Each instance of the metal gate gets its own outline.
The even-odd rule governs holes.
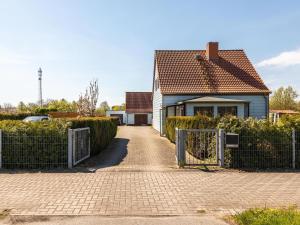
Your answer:
[[[69,129],[69,139],[68,137],[69,143],[69,153],[68,155],[73,157],[69,157],[68,164],[69,164],[69,168],[76,165],[86,159],[90,157],[90,128],[79,128],[77,129]]]
[[[223,132],[220,137],[220,131],[217,129],[176,129],[176,156],[178,165],[183,166],[213,165],[221,165],[223,157],[223,151],[219,150],[223,148],[223,138],[219,138],[223,136]]]

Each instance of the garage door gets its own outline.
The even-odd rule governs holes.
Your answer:
[[[135,120],[135,125],[147,125],[147,114],[135,114],[134,118]]]
[[[123,124],[123,114],[112,114],[109,116],[114,117],[119,117],[119,125],[122,124]]]

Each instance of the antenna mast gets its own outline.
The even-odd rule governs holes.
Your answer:
[[[39,68],[38,73],[39,90],[39,96],[38,103],[40,106],[41,107],[43,106],[42,91],[42,72],[41,68]]]

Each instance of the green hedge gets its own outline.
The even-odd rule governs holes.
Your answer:
[[[118,118],[96,117],[82,117],[84,118],[74,119],[68,119],[68,121],[72,123],[70,124],[71,128],[77,128],[88,127],[90,128],[91,142],[91,156],[96,155],[106,148],[106,147],[112,140],[115,136],[117,132],[117,128]]]
[[[221,128],[228,132],[239,133],[239,148],[231,148],[225,149],[225,160],[226,166],[236,168],[292,168],[292,128],[296,129],[296,166],[300,169],[300,120],[289,118],[289,122],[285,121],[278,124],[272,124],[266,120],[257,120],[250,118],[245,120],[234,117],[213,118],[209,118],[201,116],[197,116],[193,117],[171,117],[166,119],[166,135],[170,141],[175,142],[175,127],[188,129],[189,128],[197,129],[210,128]]]
[[[39,168],[46,168],[67,167],[67,129],[69,126],[66,122],[60,121],[47,121],[31,123],[20,121],[5,120],[0,122],[0,128],[2,131],[2,164],[3,168],[8,168],[13,169],[18,168],[22,169],[24,168],[28,169]]]
[[[292,127],[273,124],[266,120],[257,120],[249,118],[245,120],[233,117],[231,118],[222,118],[218,124],[218,128],[222,128],[227,132],[239,133],[239,148],[225,149],[225,163],[228,167],[239,168],[260,168],[264,169],[269,168],[292,168]],[[297,162],[300,162],[300,158],[296,158]]]
[[[75,128],[90,127],[91,135],[91,155],[97,154],[109,144],[115,136],[117,131],[116,119],[106,118],[96,118],[89,118],[71,119],[67,120],[57,119],[46,121],[30,123],[16,120],[6,120],[0,121],[0,128],[2,131],[2,160],[3,168],[9,168],[13,169],[18,168],[25,169],[40,168],[48,168],[67,167],[68,137],[67,133],[69,128]]]
[[[27,113],[0,113],[0,121],[3,120],[22,120],[26,118],[28,116],[32,116],[41,115],[43,114]]]
[[[174,143],[175,141],[175,128],[184,129],[198,129],[211,128],[215,128],[217,125],[217,119],[198,115],[200,116],[193,116],[195,117],[189,116],[178,116],[168,117],[166,120],[166,136],[170,141]]]

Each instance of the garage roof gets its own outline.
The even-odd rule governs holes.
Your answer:
[[[152,113],[152,92],[126,92],[126,112],[129,113]]]

